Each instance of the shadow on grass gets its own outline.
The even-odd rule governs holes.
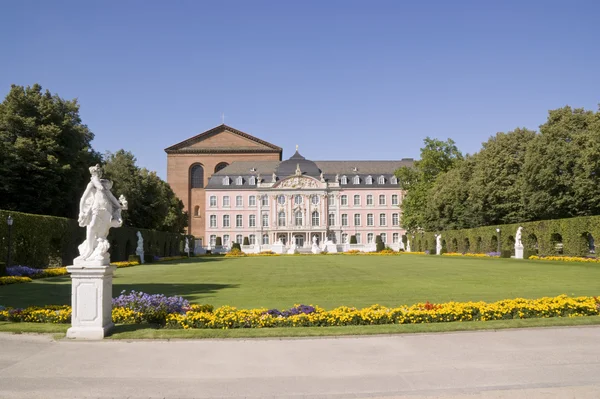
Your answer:
[[[161,326],[154,324],[119,324],[114,327],[111,331],[109,336],[116,335],[114,334],[129,333],[134,332],[142,330],[149,330],[147,329],[156,330],[161,329]]]
[[[54,305],[71,305],[71,290],[70,277],[59,277],[65,282],[60,284],[56,277],[52,283],[39,280],[35,283],[19,284],[1,287],[0,294],[0,305],[10,307],[20,307]],[[133,283],[121,284],[115,279],[113,286],[113,297],[119,296],[122,291],[133,291],[151,294],[163,294],[167,296],[181,296],[188,300],[195,302],[207,303],[212,294],[224,289],[238,288],[239,284],[197,284],[143,283]]]

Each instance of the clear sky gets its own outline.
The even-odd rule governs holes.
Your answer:
[[[474,153],[490,135],[520,127],[535,129],[545,121],[548,110],[567,105],[596,110],[600,99],[600,1],[321,1],[76,1],[3,1],[0,13],[0,94],[3,98],[12,84],[27,85],[37,83],[64,98],[79,98],[83,121],[95,132],[94,148],[101,152],[123,148],[134,152],[139,164],[166,176],[166,147],[220,124],[223,111],[226,124],[283,147],[285,158],[291,156],[297,143],[301,153],[312,160],[417,158],[424,137],[453,138],[464,152]]]

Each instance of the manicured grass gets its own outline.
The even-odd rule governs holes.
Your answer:
[[[115,339],[209,339],[242,338],[298,337],[333,336],[421,333],[432,333],[462,331],[491,330],[501,329],[563,326],[575,326],[600,325],[600,316],[588,316],[586,317],[507,320],[419,324],[328,327],[307,327],[248,329],[231,329],[227,330],[209,329],[175,330],[153,328],[141,325],[125,325],[117,326],[110,338]]]
[[[0,321],[0,332],[27,333],[53,333],[64,335],[70,326],[69,324],[38,323],[28,323],[24,322],[18,323]]]
[[[600,265],[575,263],[519,260],[407,255],[395,256],[329,256],[297,256],[230,258],[200,258],[119,269],[115,272],[113,296],[117,296],[122,290],[132,290],[169,295],[181,295],[195,303],[208,303],[216,306],[229,305],[244,308],[262,307],[273,308],[287,308],[297,303],[314,304],[329,309],[343,305],[363,307],[378,303],[387,307],[428,301],[436,303],[451,301],[493,301],[520,297],[529,298],[567,294],[572,296],[600,294]],[[53,304],[70,304],[70,277],[63,277],[35,280],[31,283],[0,286],[0,305],[18,307]]]

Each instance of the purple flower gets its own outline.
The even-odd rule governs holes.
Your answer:
[[[43,270],[33,268],[26,266],[22,266],[19,265],[15,266],[11,266],[6,268],[7,276],[28,277],[34,276],[38,274],[43,273]]]
[[[149,294],[141,292],[132,291],[128,294],[123,290],[121,294],[118,298],[113,298],[112,302],[113,306],[127,308],[142,314],[145,321],[152,323],[164,324],[167,315],[173,313],[185,313],[186,309],[189,309],[190,305],[188,301],[181,297],[174,296],[168,297],[162,294]]]
[[[298,305],[287,310],[281,311],[277,309],[270,309],[265,313],[278,318],[280,316],[286,318],[294,315],[315,313],[315,309],[313,306],[303,305]]]

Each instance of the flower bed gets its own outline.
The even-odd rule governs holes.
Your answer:
[[[114,299],[112,314],[114,323],[136,324],[145,322],[163,324],[167,328],[186,329],[193,328],[216,329],[249,328],[339,326],[387,324],[406,324],[539,318],[592,316],[600,314],[600,299],[596,297],[569,297],[565,295],[532,300],[519,298],[491,303],[481,302],[450,302],[441,304],[423,303],[393,308],[376,305],[361,309],[343,306],[327,311],[317,306],[297,305],[287,310],[269,309],[239,309],[229,306],[223,306],[216,309],[209,305],[190,305],[182,298],[131,292]],[[24,309],[5,309],[0,307],[0,320],[51,323],[70,323],[71,310],[70,306],[48,306],[43,308],[35,307]]]
[[[495,252],[490,252],[492,253],[484,253],[486,254],[480,253],[443,253],[442,256],[459,256],[474,257],[479,258],[494,257],[500,257],[499,253]]]
[[[535,255],[533,255],[528,258],[531,260],[554,261],[572,262],[587,263],[600,263],[600,259],[596,258],[573,257],[565,256],[550,256],[542,257]]]

